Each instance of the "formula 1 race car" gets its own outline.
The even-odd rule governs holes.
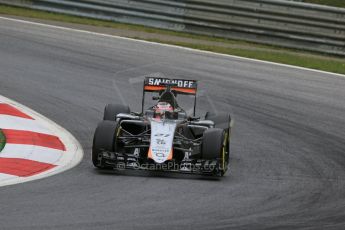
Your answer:
[[[231,128],[232,124],[230,113],[217,113],[207,112],[204,119],[195,117],[197,81],[193,80],[185,80],[148,77],[144,80],[142,104],[142,111],[138,113],[130,111],[128,106],[112,104],[108,104],[105,108],[103,121],[99,123],[94,135],[92,151],[92,161],[95,167],[103,169],[125,169],[154,170],[219,176],[223,176],[227,170],[229,161]],[[178,95],[194,95],[194,109],[193,116],[189,116],[178,104],[176,99]],[[155,105],[144,111],[146,92],[157,93],[151,99],[156,100]]]

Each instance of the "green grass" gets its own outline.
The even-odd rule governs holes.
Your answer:
[[[332,6],[337,7],[345,7],[345,0],[305,0],[302,2],[317,4]]]
[[[157,35],[155,39],[143,39],[151,41],[170,44],[197,49],[233,55],[268,61],[310,68],[343,74],[345,74],[345,60],[338,57],[324,55],[293,49],[283,48],[274,46],[264,45],[241,41],[210,37],[208,36],[201,36],[185,33],[147,27],[143,26],[119,23],[112,22],[67,15],[27,9],[15,7],[5,6],[0,4],[0,14],[5,14],[28,17],[47,20],[51,20],[72,23],[105,27],[133,31],[137,31],[151,33]],[[174,41],[174,37],[196,39],[194,42],[186,42]],[[167,35],[173,37],[172,41],[160,38],[160,35]],[[203,42],[210,42],[211,45],[200,44],[198,41]],[[134,38],[141,39],[141,38],[131,36]]]
[[[3,133],[1,129],[0,130],[0,153],[2,151],[6,143],[6,139],[4,134]]]
[[[244,41],[234,41],[226,39],[219,38],[199,35],[195,35],[187,33],[179,32],[174,31],[143,26],[123,23],[118,23],[104,20],[92,19],[88,18],[57,13],[48,12],[17,7],[9,6],[0,4],[0,14],[12,15],[33,18],[48,20],[79,24],[95,26],[112,28],[117,29],[132,30],[141,31],[149,33],[157,33],[165,35],[177,36],[182,37],[188,38],[208,40],[208,41],[223,42],[225,41],[231,43],[231,42],[235,43],[248,44]]]
[[[220,53],[233,55],[262,60],[280,63],[298,66],[315,69],[332,72],[338,73],[345,74],[345,60],[338,59],[334,59],[330,57],[325,56],[324,58],[316,57],[311,56],[307,58],[303,55],[300,55],[292,53],[286,53],[285,50],[272,52],[268,51],[262,51],[250,50],[234,48],[228,48],[212,46],[208,46],[195,44],[177,42],[172,43],[175,45],[187,47]],[[155,42],[159,42],[159,40],[150,40]]]

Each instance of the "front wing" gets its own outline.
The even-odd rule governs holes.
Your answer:
[[[144,163],[138,163],[143,161],[140,157],[133,154],[127,154],[111,152],[103,151],[98,156],[98,160],[100,168],[107,168],[117,170],[123,170],[127,169],[136,170],[147,170],[156,171],[173,172],[189,174],[209,175],[214,176],[221,176],[220,163],[220,159],[213,160],[193,159],[184,160],[180,162],[177,162],[173,159],[160,164],[156,163],[148,158]]]

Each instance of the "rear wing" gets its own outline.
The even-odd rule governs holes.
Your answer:
[[[168,87],[166,86],[170,86],[172,91],[176,92],[177,94],[181,94],[196,95],[197,89],[197,81],[195,80],[172,79],[162,78],[150,77],[146,77],[144,81],[144,88],[143,90],[147,92],[159,92],[163,91]]]
[[[146,77],[144,81],[143,89],[142,108],[142,113],[144,110],[144,104],[145,92],[157,92],[159,93],[166,90],[170,90],[175,93],[178,94],[190,95],[194,95],[194,117],[195,115],[196,101],[197,85],[197,81],[195,80],[173,79],[154,77]]]

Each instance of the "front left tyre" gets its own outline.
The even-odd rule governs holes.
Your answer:
[[[228,134],[225,129],[215,128],[211,128],[207,130],[206,130],[203,135],[202,151],[202,159],[207,160],[218,160],[218,166],[215,170],[216,174],[219,176],[223,176],[227,170],[228,169],[229,157],[229,141]]]

